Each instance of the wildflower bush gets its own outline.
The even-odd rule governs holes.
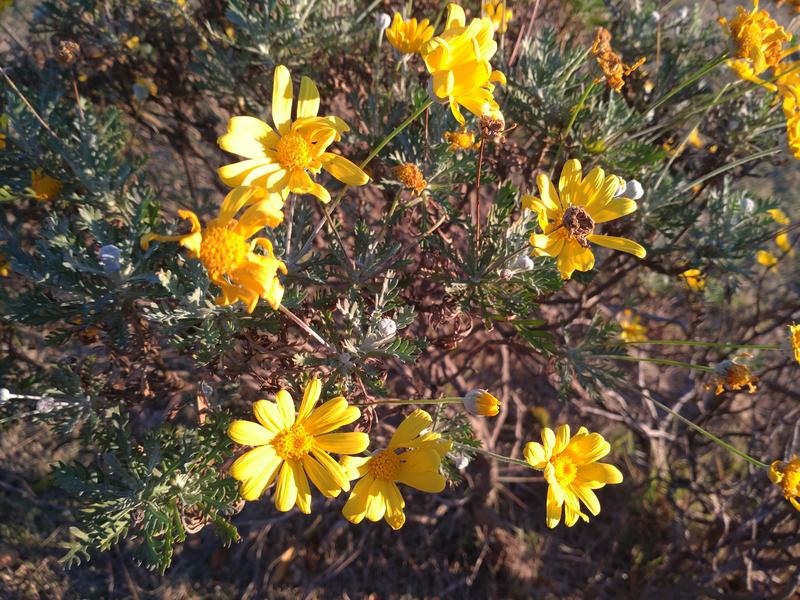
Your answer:
[[[800,53],[796,2],[665,3],[637,0],[432,1],[53,0],[31,3],[2,3],[0,160],[1,454],[0,581],[6,597],[214,596],[219,597],[489,596],[494,597],[791,597],[798,592],[800,471],[797,379],[800,345],[800,271],[796,261],[800,143]]]

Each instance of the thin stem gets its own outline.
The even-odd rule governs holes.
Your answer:
[[[463,404],[464,397],[443,397],[445,398],[431,399],[412,399],[384,398],[378,399],[362,404],[371,406],[378,405],[435,405],[458,404]]]
[[[480,213],[480,195],[481,175],[484,153],[485,143],[485,139],[483,136],[481,139],[479,151],[479,158],[477,164],[475,196],[475,203],[472,218],[476,233],[476,247],[479,247],[481,234]]]
[[[362,170],[387,144],[433,104],[433,99],[428,99],[422,106],[383,139],[368,155],[359,165]],[[329,205],[323,205],[322,208],[326,214],[326,218],[318,222],[308,239],[304,244],[298,254],[298,259],[306,254],[327,220],[330,218],[330,214],[334,211],[342,199],[349,186],[345,185]]]
[[[334,348],[330,344],[309,326],[287,308],[281,304],[278,309],[288,317],[306,333],[317,341],[327,349],[333,352]]]
[[[715,342],[688,340],[648,340],[646,341],[626,341],[625,344],[632,345],[645,345],[649,344],[656,345],[696,346],[702,347],[735,348],[753,349],[774,350],[780,349],[782,346],[775,344],[744,344],[720,342]]]
[[[749,462],[755,466],[768,471],[769,466],[743,452],[709,432],[660,402],[654,399],[648,399],[664,410],[668,412],[696,431],[710,440]]]
[[[503,462],[520,465],[532,470],[533,468],[530,464],[523,460],[508,457],[480,448],[471,446],[453,441],[453,447],[463,451],[479,453]]]
[[[638,357],[626,355],[597,355],[596,358],[601,358],[615,360],[619,360],[631,362],[644,362],[671,366],[684,367],[705,372],[716,373],[715,369],[704,365],[692,364],[674,360],[659,358]]]

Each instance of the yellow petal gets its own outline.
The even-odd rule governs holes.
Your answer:
[[[351,480],[363,477],[369,472],[369,463],[372,457],[366,456],[342,456],[340,459],[340,463],[347,477]]]
[[[276,395],[276,402],[283,424],[284,428],[290,428],[295,422],[295,409],[293,399],[287,390],[280,390]]]
[[[357,407],[348,405],[344,397],[338,397],[327,401],[314,410],[304,423],[306,429],[310,435],[318,435],[330,432],[344,425],[351,423],[360,417],[360,411]]]
[[[556,212],[563,209],[559,195],[553,183],[547,175],[541,172],[536,178],[537,186],[539,190],[541,199],[547,209],[552,212]]]
[[[349,185],[356,186],[360,186],[366,184],[369,180],[369,176],[359,167],[348,159],[333,153],[327,152],[322,155],[323,168],[340,181]]]
[[[266,400],[259,400],[254,403],[253,408],[254,414],[257,420],[266,428],[276,434],[285,428],[280,413],[276,404]]]
[[[320,96],[317,88],[314,82],[307,77],[303,76],[301,80],[297,109],[297,118],[310,117],[316,117],[318,112],[320,101]]]
[[[383,494],[383,490],[385,486],[385,482],[378,480],[373,480],[370,486],[368,493],[365,510],[365,515],[368,520],[376,522],[382,519],[385,513],[386,508],[385,499]]]
[[[309,415],[319,399],[322,387],[321,381],[315,377],[307,383],[298,413],[297,420],[302,421],[306,419]]]
[[[464,27],[465,25],[466,19],[464,11],[462,7],[455,3],[450,3],[448,6],[448,11],[445,30],[451,29],[457,27]]]
[[[596,223],[604,223],[621,217],[629,214],[637,210],[637,203],[631,199],[625,198],[614,198],[608,202],[605,206],[594,213],[592,217]]]
[[[289,511],[296,503],[298,491],[298,487],[294,477],[293,469],[288,461],[284,461],[279,473],[278,480],[274,494],[274,504],[277,510],[284,512]]]
[[[356,483],[351,494],[342,511],[343,516],[349,521],[355,524],[360,523],[366,515],[367,505],[369,497],[370,488],[375,481],[374,477],[368,474]]]
[[[553,450],[553,454],[559,454],[565,449],[569,442],[570,438],[570,429],[568,424],[563,424],[557,428],[556,433],[556,439],[555,444]]]
[[[556,502],[552,485],[548,489],[546,503],[546,523],[548,528],[553,528],[557,526],[561,519],[562,507],[561,503]]]
[[[575,480],[580,484],[591,484],[591,487],[595,489],[607,484],[620,484],[623,480],[623,476],[619,469],[611,464],[597,462],[580,466]]]
[[[406,417],[397,428],[391,438],[389,444],[389,448],[405,447],[420,435],[422,431],[430,426],[432,422],[432,418],[430,414],[421,409],[416,409]]]
[[[218,169],[218,174],[225,185],[232,187],[236,187],[241,186],[246,178],[255,169],[266,167],[272,168],[273,163],[269,158],[259,158],[257,159],[251,159],[225,165]],[[262,168],[260,172],[266,170]]]
[[[247,501],[257,500],[268,486],[271,485],[279,471],[283,460],[279,456],[275,455],[270,461],[263,465],[262,470],[255,477],[249,478],[243,482],[240,488],[240,496]]]
[[[331,201],[330,194],[325,187],[320,184],[315,182],[307,192],[313,195],[319,199],[322,203],[326,204]]]
[[[266,158],[265,148],[274,148],[279,138],[268,124],[254,117],[246,116],[236,116],[229,119],[227,133],[218,138],[218,144],[221,149],[250,159]]]
[[[385,520],[391,526],[393,530],[398,530],[405,524],[405,515],[403,511],[405,503],[398,487],[393,482],[387,482],[382,491],[385,498],[386,507]]]
[[[278,65],[275,70],[273,83],[272,112],[273,121],[278,132],[282,135],[289,133],[291,125],[291,112],[293,95],[291,78],[289,70],[284,65]]]
[[[247,209],[237,225],[235,231],[245,239],[249,238],[264,227],[276,228],[283,220],[284,215],[282,210],[283,202],[279,194],[270,193],[268,198],[254,204]]]
[[[601,509],[599,501],[595,493],[590,488],[577,485],[574,485],[570,487],[575,494],[584,504],[593,515],[598,515]]]
[[[323,450],[315,447],[310,451],[319,462],[324,469],[326,469],[331,477],[343,491],[350,491],[350,481],[341,465],[338,463],[328,454]]]
[[[577,435],[573,437],[564,453],[570,457],[577,465],[583,465],[594,462],[607,455],[610,451],[610,444],[598,433]]]
[[[311,510],[311,494],[307,478],[301,463],[297,461],[286,461],[290,466],[292,473],[292,477],[297,487],[297,494],[296,503],[300,511],[305,514],[310,514]]]
[[[579,186],[582,180],[582,170],[581,163],[576,159],[570,159],[565,164],[562,170],[559,180],[558,189],[559,195],[564,205],[574,204],[576,200],[575,196],[579,193]]]
[[[274,449],[269,445],[265,445],[253,449],[246,452],[235,460],[229,470],[230,475],[235,479],[241,481],[253,478],[262,473],[266,465],[271,463],[276,455]]]
[[[632,254],[640,258],[646,257],[646,249],[639,244],[626,238],[595,234],[587,236],[588,240],[596,244],[616,250]]]
[[[544,449],[546,460],[548,460],[552,457],[553,453],[553,449],[556,441],[556,437],[552,429],[545,427],[542,431],[541,436],[542,440],[542,444]]]
[[[342,489],[336,480],[327,469],[322,466],[321,463],[311,456],[308,455],[303,458],[303,466],[308,476],[320,492],[327,497],[336,497],[341,493]]]
[[[242,420],[233,420],[228,428],[228,436],[236,443],[251,446],[261,446],[269,443],[275,435],[258,423]]]
[[[315,436],[315,444],[324,451],[340,454],[357,454],[364,451],[369,446],[369,438],[368,434],[361,432],[345,432],[341,433],[331,433]]]
[[[547,460],[543,446],[537,442],[528,442],[524,449],[524,455],[526,462],[536,469],[544,469]]]

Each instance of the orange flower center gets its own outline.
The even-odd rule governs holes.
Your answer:
[[[401,464],[400,457],[391,448],[380,452],[372,457],[369,463],[369,472],[377,479],[385,481],[395,481],[399,472]]]
[[[236,225],[236,221],[231,220],[228,227],[210,226],[203,232],[200,250],[200,259],[211,276],[219,276],[233,271],[245,261],[249,250],[246,240],[232,229]]]
[[[413,190],[418,193],[422,192],[427,185],[427,183],[420,169],[413,163],[405,163],[394,168],[393,173],[404,186]]]
[[[574,480],[577,474],[577,467],[573,460],[567,456],[563,455],[559,455],[549,459],[555,470],[555,476],[558,482],[562,487],[570,485]]]
[[[308,454],[314,445],[314,437],[309,434],[301,423],[295,423],[294,425],[276,435],[271,442],[271,444],[279,456],[285,460],[300,460]]]
[[[289,133],[281,137],[277,144],[277,159],[281,166],[290,171],[294,169],[306,167],[310,161],[311,157],[311,148],[309,143],[298,133]]]

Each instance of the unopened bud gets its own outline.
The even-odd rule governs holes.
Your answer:
[[[633,200],[638,200],[643,197],[644,193],[643,187],[638,181],[634,179],[627,182],[624,194],[624,196]]]
[[[386,13],[379,13],[376,17],[376,23],[379,30],[379,35],[383,34],[383,33],[391,24],[391,17]]]
[[[468,393],[463,402],[466,410],[471,414],[475,416],[494,416],[498,414],[500,409],[500,401],[486,390],[480,389],[474,389]]]

